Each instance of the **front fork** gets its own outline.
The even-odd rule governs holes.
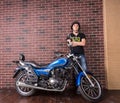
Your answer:
[[[76,60],[77,64],[78,64],[82,71],[82,72],[76,74],[78,74],[77,79],[77,86],[79,86],[80,85],[81,77],[84,76],[87,78],[93,88],[94,86],[94,85],[90,78],[89,78],[87,74],[92,74],[90,73],[86,73],[85,71],[79,63],[77,59]]]
[[[81,78],[84,76],[87,78],[90,83],[93,88],[94,86],[94,85],[90,78],[89,79],[88,74],[92,75],[93,74],[89,72],[85,73],[87,72],[81,72],[77,75],[76,80],[76,86],[79,86],[81,83]]]

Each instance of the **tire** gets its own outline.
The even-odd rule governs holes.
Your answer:
[[[35,93],[35,89],[21,86],[19,86],[18,87],[17,82],[21,81],[19,82],[24,82],[27,78],[27,76],[25,72],[26,71],[23,71],[19,72],[19,73],[16,78],[15,85],[17,92],[22,96],[30,96],[34,94]]]
[[[94,102],[99,102],[101,100],[102,94],[102,89],[100,84],[97,79],[93,76],[88,74],[88,76],[93,83],[94,85],[94,87],[92,87],[90,83],[86,77],[84,75],[81,79],[81,83],[78,87],[78,90],[85,99],[87,100],[96,103]]]

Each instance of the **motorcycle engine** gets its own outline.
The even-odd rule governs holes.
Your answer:
[[[50,77],[43,77],[45,76],[41,77],[41,79],[39,81],[39,86],[46,88],[53,89],[57,88],[55,89],[61,89],[63,86],[65,78],[64,79],[65,71],[66,70],[59,68],[59,69],[55,69],[51,71],[51,73]]]
[[[49,78],[49,83],[52,85],[57,84],[59,81],[54,78],[50,77],[52,78]]]
[[[55,70],[51,71],[51,76],[48,81],[50,87],[55,88],[61,88],[64,83],[63,84],[65,77],[64,79],[65,70],[61,68],[57,68],[59,69],[53,69]]]
[[[48,84],[50,88],[57,88],[59,83],[60,82],[56,79],[51,77],[50,79],[49,77]]]

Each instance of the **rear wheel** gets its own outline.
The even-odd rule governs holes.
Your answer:
[[[102,94],[102,89],[99,82],[97,80],[94,76],[90,75],[88,75],[88,76],[94,85],[93,87],[85,76],[84,75],[81,79],[81,83],[79,87],[78,85],[78,89],[83,97],[88,100],[92,102],[97,102],[101,100]]]
[[[25,82],[27,80],[27,76],[25,72],[23,71],[21,71],[16,78],[15,86],[18,93],[23,96],[30,96],[34,94],[35,90],[35,89],[21,86],[18,86],[17,83],[21,82]]]

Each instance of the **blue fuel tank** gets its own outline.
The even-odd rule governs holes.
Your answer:
[[[60,58],[54,61],[48,65],[44,67],[39,68],[35,68],[34,71],[38,76],[43,75],[48,75],[51,70],[55,68],[58,68],[63,67],[67,65],[68,61],[66,58]]]

